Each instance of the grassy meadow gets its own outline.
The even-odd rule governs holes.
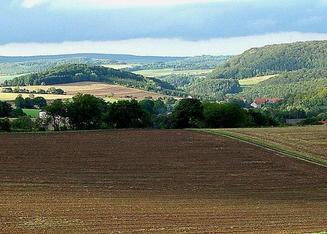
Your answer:
[[[40,110],[38,109],[23,109],[23,112],[28,116],[32,118],[37,118],[39,116]]]

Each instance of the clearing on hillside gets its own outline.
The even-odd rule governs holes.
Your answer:
[[[306,233],[326,230],[327,216],[327,179],[326,168],[279,155],[273,152],[244,143],[198,132],[173,130],[169,131],[124,130],[65,133],[25,134],[0,134],[0,232],[5,233],[172,233],[229,233],[233,232],[272,233]]]
[[[269,75],[265,76],[261,76],[249,78],[239,80],[240,85],[243,86],[252,86],[269,79],[276,77],[278,75]]]

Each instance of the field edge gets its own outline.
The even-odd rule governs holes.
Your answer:
[[[195,131],[207,133],[213,135],[225,137],[229,138],[250,144],[255,145],[255,146],[276,152],[288,157],[294,158],[314,164],[327,168],[327,161],[319,158],[316,156],[311,154],[303,153],[298,151],[292,150],[279,144],[274,143],[269,141],[263,141],[253,137],[248,136],[243,134],[231,132],[227,130],[211,129],[192,129],[190,130]]]

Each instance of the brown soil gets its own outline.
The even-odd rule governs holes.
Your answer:
[[[115,131],[45,134],[0,134],[0,233],[7,233],[230,233],[234,232],[257,233],[307,233],[327,230],[327,169],[283,156],[248,144],[228,139],[190,131],[126,131]]]

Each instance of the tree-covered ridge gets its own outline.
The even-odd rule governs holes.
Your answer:
[[[14,86],[37,85],[51,85],[86,81],[103,82],[114,84],[124,85],[125,86],[139,88],[151,91],[156,91],[173,90],[174,88],[173,86],[163,81],[157,80],[159,79],[148,78],[128,72],[105,67],[101,66],[92,66],[84,64],[70,64],[66,65],[63,65],[51,68],[44,72],[31,74],[18,77],[12,80],[3,82],[5,86]]]
[[[210,76],[216,78],[227,78],[240,79],[258,76],[276,74],[287,71],[293,71],[301,69],[323,68],[327,68],[327,41],[312,41],[310,42],[300,42],[287,44],[271,45],[260,48],[254,48],[249,50],[238,56],[233,57],[225,63],[217,67]]]
[[[205,55],[201,56],[198,56],[186,58],[184,58],[173,61],[160,62],[147,64],[142,65],[133,67],[128,69],[128,70],[133,71],[142,70],[163,69],[173,69],[178,71],[179,70],[189,70],[208,69],[212,69],[216,67],[216,66],[225,62],[231,57],[229,56],[214,56]]]
[[[240,92],[241,90],[238,80],[230,79],[216,79],[202,78],[198,78],[189,85],[186,89],[187,93],[202,100],[217,101],[222,101],[226,99],[226,95],[229,94],[235,94]]]
[[[289,72],[285,72],[271,79],[262,82],[252,87],[246,89],[242,94],[243,95],[251,99],[258,97],[267,97],[288,98],[295,95],[299,96],[303,96],[308,93],[316,92],[327,86],[327,69],[301,69],[301,70]]]

